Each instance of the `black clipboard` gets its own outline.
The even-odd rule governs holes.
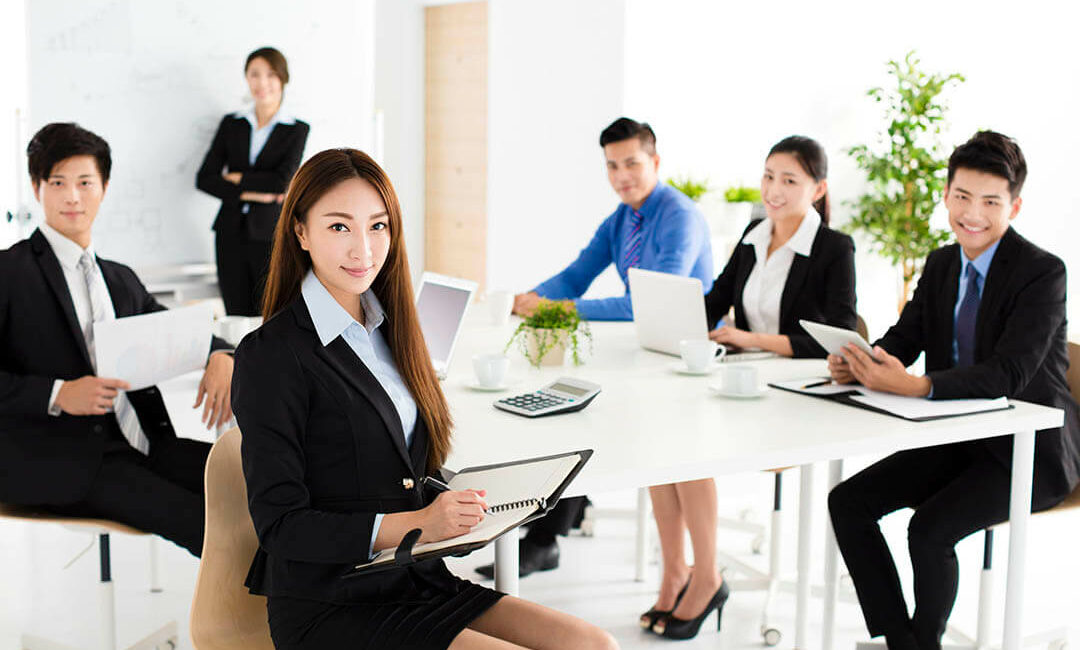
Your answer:
[[[1012,404],[1008,404],[1004,407],[971,412],[911,418],[852,399],[853,396],[861,395],[860,391],[854,390],[838,393],[826,394],[812,393],[775,384],[769,383],[769,387],[797,394],[831,401],[861,409],[913,422],[925,422],[1009,410],[1015,408]]]
[[[593,454],[593,450],[586,449],[547,456],[467,468],[454,472],[444,469],[439,472],[448,481],[461,474],[514,467],[577,455],[579,460],[555,490],[545,497],[538,497],[537,508],[517,519],[513,523],[482,539],[415,553],[413,553],[422,530],[415,529],[406,534],[395,550],[388,549],[380,552],[371,562],[356,565],[342,577],[347,578],[404,567],[424,560],[450,556],[463,556],[486,546],[503,534],[546,515],[558,502],[563,493]]]

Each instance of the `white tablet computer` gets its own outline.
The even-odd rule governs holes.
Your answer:
[[[800,319],[799,323],[804,329],[809,334],[830,354],[840,354],[843,347],[848,344],[853,344],[873,358],[874,354],[871,346],[857,332]]]

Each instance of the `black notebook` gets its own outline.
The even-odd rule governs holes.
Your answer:
[[[993,399],[966,399],[932,400],[925,398],[906,397],[869,390],[861,386],[832,384],[827,377],[809,377],[798,379],[769,383],[774,388],[825,399],[867,410],[916,422],[922,422],[1009,409],[1013,408],[1005,397]]]
[[[355,566],[349,576],[406,565],[420,560],[451,555],[463,555],[480,548],[507,532],[544,515],[554,507],[561,495],[592,455],[592,450],[581,450],[557,455],[463,469],[456,473],[443,471],[444,477],[448,476],[447,485],[453,490],[477,489],[487,491],[485,499],[489,507],[483,521],[466,534],[437,542],[414,544],[420,535],[419,528],[407,534],[397,549],[387,549],[379,552],[371,562]]]

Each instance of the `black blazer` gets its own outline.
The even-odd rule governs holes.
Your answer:
[[[852,330],[856,328],[854,245],[851,237],[831,229],[823,223],[816,233],[809,256],[795,255],[781,298],[779,334],[788,335],[795,358],[826,357],[826,351],[807,334],[797,321],[804,319]],[[745,237],[761,220],[750,222],[724,269],[705,298],[707,325],[710,329],[734,306],[736,327],[746,330],[748,326],[742,299],[745,285],[756,262],[754,246],[744,242]]]
[[[281,204],[250,202],[248,214],[240,212],[244,204],[239,197],[245,191],[284,193],[300,164],[310,125],[297,119],[293,124],[279,124],[275,126],[253,165],[249,164],[251,125],[247,119],[230,114],[223,118],[196,177],[196,188],[223,200],[212,228],[220,234],[260,241],[271,241],[280,211]],[[243,176],[239,185],[226,181],[221,174],[226,168],[231,172],[242,172]]]
[[[60,263],[44,235],[37,229],[31,237],[0,253],[0,461],[0,501],[17,504],[59,505],[81,501],[98,470],[111,423],[115,426],[115,414],[97,416],[47,415],[47,406],[55,379],[70,380],[94,373]],[[122,264],[97,258],[118,318],[165,310],[148,292],[132,270]],[[163,401],[155,386],[127,393],[153,451],[177,439]],[[213,339],[210,350],[231,349],[222,339]]]
[[[340,336],[323,348],[303,298],[298,298],[242,341],[237,350],[231,403],[242,432],[242,457],[251,513],[260,544],[245,583],[254,594],[295,597],[335,603],[417,601],[427,585],[453,585],[458,583],[441,560],[427,560],[411,566],[342,579],[352,566],[367,562],[375,514],[420,509],[430,501],[419,485],[426,466],[428,431],[419,417],[408,449],[397,410],[374,376]]]
[[[1080,420],[1066,380],[1068,364],[1066,310],[1066,267],[1060,259],[1034,245],[1010,228],[1002,238],[986,277],[976,323],[975,364],[965,368],[953,368],[952,353],[955,308],[961,264],[961,247],[955,243],[930,254],[912,300],[905,306],[897,323],[876,343],[909,366],[925,350],[925,369],[933,384],[934,399],[995,397],[1004,396],[1066,410],[1064,428],[1042,431],[1036,437],[1035,488],[1050,496],[1065,496],[1080,480]],[[996,457],[1011,466],[1012,436],[1004,436],[985,442]]]

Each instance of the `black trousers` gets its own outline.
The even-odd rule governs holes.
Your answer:
[[[162,441],[151,441],[151,453],[145,456],[130,446],[116,426],[111,432],[99,471],[84,499],[72,504],[47,507],[52,512],[62,515],[105,519],[122,523],[169,540],[188,550],[197,557],[202,554],[205,508],[203,476],[210,444],[186,439],[169,439]]]
[[[870,635],[897,634],[910,630],[924,650],[939,649],[956,596],[958,584],[958,563],[954,548],[957,542],[973,533],[1008,520],[1011,471],[978,441],[901,452],[888,457],[839,484],[829,495],[829,508],[838,545],[851,575]],[[908,528],[908,546],[914,577],[915,614],[909,618],[896,567],[877,522],[885,515],[905,507],[915,509]],[[1033,497],[1033,511],[1044,510],[1059,503],[1064,497],[1047,495],[1039,487],[1037,477]]]
[[[262,298],[271,251],[271,242],[258,241],[232,234],[217,233],[215,242],[217,271],[219,286],[227,314],[239,316],[257,316],[261,314]]]
[[[587,501],[587,497],[570,497],[572,498],[561,499],[547,515],[529,524],[527,536],[530,540],[547,543],[553,542],[556,535],[566,536],[572,527],[581,520]]]

